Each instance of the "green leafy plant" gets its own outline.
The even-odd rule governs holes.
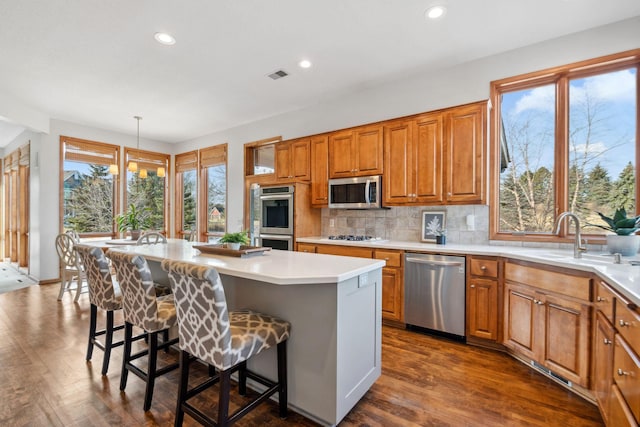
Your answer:
[[[249,244],[248,232],[246,231],[242,231],[234,233],[226,233],[220,238],[219,243],[239,243],[245,245]]]
[[[151,222],[149,215],[150,209],[146,207],[141,209],[136,208],[135,204],[131,204],[125,213],[115,216],[115,221],[120,232],[124,232],[128,230],[146,230],[150,228]]]
[[[599,212],[597,212],[600,217],[607,225],[591,224],[590,225],[606,230],[611,231],[619,235],[629,235],[633,234],[640,229],[640,216],[628,217],[625,208],[618,208],[612,218],[607,216]]]

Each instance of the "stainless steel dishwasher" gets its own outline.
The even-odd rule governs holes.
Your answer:
[[[438,334],[461,340],[465,339],[465,257],[415,253],[405,253],[405,322],[410,330],[414,327],[425,328]]]

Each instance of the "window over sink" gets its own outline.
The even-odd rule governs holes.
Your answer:
[[[491,87],[493,109],[492,114],[493,201],[491,209],[491,239],[554,240],[553,227],[557,215],[565,211],[573,211],[581,220],[583,232],[596,240],[605,231],[587,224],[602,223],[596,212],[611,216],[617,208],[624,207],[630,215],[637,211],[638,179],[636,158],[638,154],[638,100],[640,49],[492,82]],[[561,237],[568,237],[574,230],[562,231]]]

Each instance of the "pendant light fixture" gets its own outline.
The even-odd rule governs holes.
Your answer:
[[[136,173],[138,169],[138,167],[137,162],[133,161],[129,161],[127,168],[129,172]],[[137,120],[137,148],[139,151],[139,137],[140,131],[139,133],[139,128],[140,120],[143,118],[140,116],[133,116],[135,117],[133,118]],[[146,174],[145,172],[145,176],[146,178]]]

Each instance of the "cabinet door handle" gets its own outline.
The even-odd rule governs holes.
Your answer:
[[[534,299],[534,303],[538,305],[544,305],[545,303],[543,301]]]
[[[483,271],[484,271],[488,268],[484,265],[483,265],[479,268]]]
[[[606,338],[605,337],[603,341],[604,345],[609,345],[613,342],[612,341]]]
[[[630,326],[629,322],[627,322],[622,319],[619,320],[619,325],[622,327],[628,327]]]
[[[473,285],[470,285],[470,288],[475,288],[475,285],[471,284]]]
[[[620,376],[629,376],[630,374],[629,372],[625,371],[620,368],[618,368],[617,373]]]
[[[606,302],[607,300],[607,299],[600,296],[599,296],[596,298],[597,302]]]

